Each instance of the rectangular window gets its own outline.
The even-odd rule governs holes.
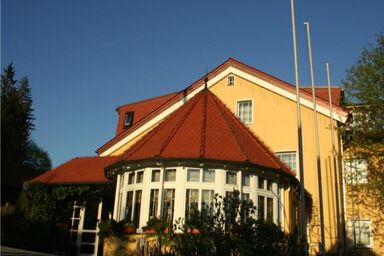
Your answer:
[[[185,218],[190,218],[192,214],[198,211],[199,195],[199,190],[197,189],[187,189],[186,192],[186,201],[185,214]]]
[[[133,202],[133,191],[128,191],[127,193],[127,197],[125,213],[125,219],[130,222],[131,220],[132,222],[132,218]]]
[[[152,170],[152,174],[151,181],[154,182],[159,182],[160,180],[160,170]]]
[[[233,75],[229,75],[228,77],[228,81],[227,85],[230,86],[236,85],[235,84],[235,76]]]
[[[288,151],[286,152],[277,152],[276,155],[281,160],[288,166],[289,166],[294,173],[296,173],[297,168],[296,161],[296,151]]]
[[[141,190],[137,190],[135,194],[135,200],[134,211],[133,222],[135,226],[135,227],[139,227],[140,221],[141,204],[141,200],[142,192]]]
[[[249,124],[252,123],[252,101],[250,100],[247,100],[243,101],[238,101],[237,104],[237,115],[240,120],[245,124]]]
[[[344,164],[346,173],[345,175],[346,177],[346,182],[349,184],[366,184],[367,182],[367,164],[366,160],[362,159],[358,159],[354,158],[355,159],[346,159]]]
[[[124,123],[124,127],[130,127],[132,125],[133,121],[133,112],[126,112],[125,115]]]
[[[187,172],[187,181],[190,182],[200,182],[200,169],[188,169]]]
[[[176,169],[166,169],[165,172],[165,181],[167,182],[171,182],[176,180]]]
[[[204,169],[203,172],[203,182],[205,182],[214,183],[215,181],[215,170],[209,169]]]
[[[267,213],[266,220],[269,221],[273,222],[273,198],[271,198],[267,197]]]
[[[157,213],[159,198],[159,189],[151,189],[150,196],[149,216],[149,218],[158,216],[157,215]]]
[[[132,172],[128,174],[128,184],[134,184],[134,180],[135,174],[136,173]]]
[[[258,188],[261,189],[265,189],[264,185],[265,179],[261,177],[259,177],[258,180]]]
[[[138,172],[137,171],[136,178],[136,183],[142,183],[143,182],[144,172],[142,171]]]
[[[201,209],[202,213],[204,211],[211,213],[209,214],[213,214],[214,199],[215,195],[214,194],[214,190],[202,190],[202,204]]]
[[[250,186],[250,174],[248,173],[243,173],[242,178],[242,185],[245,186]]]
[[[265,209],[265,197],[263,196],[258,196],[258,205],[257,203],[258,211],[258,218],[261,219],[265,219],[265,213],[264,215]]]
[[[266,182],[267,187],[265,188],[269,191],[273,191],[272,190],[273,186],[272,188],[273,182],[274,181],[267,179]]]
[[[348,229],[348,235],[350,243],[350,247],[355,247],[359,248],[364,247],[372,247],[371,236],[371,226],[370,228],[371,221],[367,220],[350,220],[347,225]]]
[[[168,223],[171,225],[173,224],[174,204],[175,196],[175,189],[166,189],[164,190],[163,209],[163,219]]]
[[[226,174],[226,184],[231,185],[236,185],[237,183],[237,173],[235,172],[231,172],[227,171]]]

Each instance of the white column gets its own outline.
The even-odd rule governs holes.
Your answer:
[[[117,176],[116,186],[115,195],[114,203],[113,218],[115,220],[117,220],[118,216],[118,211],[119,211],[118,207],[120,199],[120,192],[121,186],[120,182],[121,176],[119,173]]]

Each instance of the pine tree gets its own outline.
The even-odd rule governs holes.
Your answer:
[[[15,177],[21,176],[28,177],[28,175],[18,175],[22,172],[26,172],[31,169],[42,171],[46,171],[51,168],[51,163],[48,154],[34,143],[31,139],[31,133],[34,128],[34,120],[32,104],[33,103],[28,78],[23,76],[18,82],[15,78],[15,69],[12,63],[4,69],[4,72],[1,76],[1,180],[2,188],[21,184],[15,184]]]

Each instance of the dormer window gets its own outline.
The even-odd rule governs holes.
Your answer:
[[[133,116],[134,112],[126,112],[125,115],[124,123],[124,127],[130,127],[132,125],[133,121]]]
[[[229,75],[227,79],[228,79],[228,83],[227,84],[228,86],[232,86],[235,85],[235,76],[233,75]]]

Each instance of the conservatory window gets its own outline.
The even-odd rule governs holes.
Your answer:
[[[137,190],[135,194],[135,200],[134,211],[133,222],[136,227],[139,227],[140,218],[141,204],[141,200],[142,192],[141,190]]]
[[[212,214],[213,213],[214,199],[215,195],[214,194],[214,190],[202,190],[202,205],[201,207],[202,211],[205,210]]]
[[[165,172],[165,181],[168,182],[175,181],[176,179],[176,169],[166,169]]]
[[[136,183],[142,183],[143,181],[144,172],[142,171],[138,172],[137,171],[136,179]]]
[[[215,181],[215,170],[209,169],[204,169],[203,172],[203,182],[205,182],[214,183]]]
[[[235,172],[226,172],[226,184],[231,185],[236,185],[237,183],[237,173]]]
[[[127,194],[126,206],[125,215],[125,219],[130,222],[131,220],[132,222],[132,218],[133,202],[133,191],[128,191]]]
[[[151,181],[154,182],[159,182],[160,180],[160,170],[156,169],[157,170],[152,170],[152,174]]]
[[[187,181],[190,182],[199,182],[200,180],[200,169],[188,169],[187,172]]]
[[[174,207],[175,193],[175,189],[166,189],[164,190],[163,209],[163,218],[167,223],[172,224],[173,220]]]
[[[245,186],[250,186],[250,174],[248,173],[244,173],[242,176],[242,185]]]
[[[197,189],[187,189],[186,192],[186,203],[185,214],[185,218],[189,218],[191,214],[195,213],[198,209],[199,197],[199,190]]]
[[[159,189],[151,189],[150,196],[149,216],[149,220],[151,217],[155,217],[157,216],[157,212],[159,199]]]
[[[128,184],[134,184],[134,180],[135,174],[136,173],[132,172],[128,174]]]

